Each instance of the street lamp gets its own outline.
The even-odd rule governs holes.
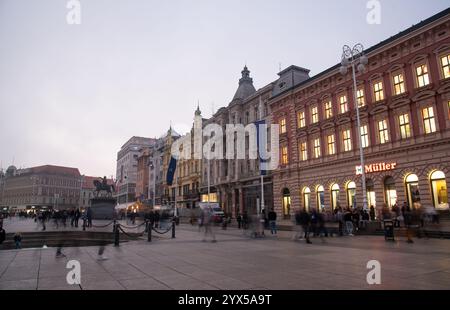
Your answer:
[[[359,140],[359,146],[360,160],[362,176],[361,181],[362,181],[363,199],[363,209],[367,211],[367,201],[365,169],[364,161],[363,144],[361,132],[361,126],[359,109],[359,105],[357,97],[357,93],[356,72],[355,66],[357,66],[357,70],[361,73],[364,72],[368,63],[368,58],[364,54],[364,48],[362,44],[358,43],[352,49],[347,45],[343,45],[343,51],[342,55],[341,66],[339,72],[343,75],[347,74],[349,65],[352,69],[354,93],[354,101],[357,117],[357,121]]]

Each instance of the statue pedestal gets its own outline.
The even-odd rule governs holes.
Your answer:
[[[115,198],[111,197],[95,197],[90,200],[91,201],[91,205],[92,219],[101,220],[114,220],[116,202],[117,202]]]

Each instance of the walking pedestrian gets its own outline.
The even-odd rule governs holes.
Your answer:
[[[2,247],[3,242],[6,240],[6,233],[3,227],[1,225],[0,228],[0,250]]]
[[[240,213],[239,212],[236,219],[238,224],[238,229],[241,229],[242,217]]]
[[[271,234],[277,234],[277,227],[276,225],[277,215],[273,208],[269,211],[268,216],[269,225],[271,232]]]
[[[21,245],[22,237],[20,233],[21,232],[17,232],[14,236],[13,239],[15,243],[15,248],[17,249],[21,249]]]
[[[312,243],[309,238],[310,228],[311,218],[309,214],[306,210],[305,208],[301,211],[300,216],[300,220],[301,226],[303,230],[304,234],[304,238],[306,239],[306,243],[308,244],[312,244]]]

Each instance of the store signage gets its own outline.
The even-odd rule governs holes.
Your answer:
[[[381,163],[377,163],[368,165],[365,165],[365,173],[368,174],[366,173],[380,172],[393,170],[396,168],[397,164],[398,163],[393,162],[389,163],[383,163],[385,162]],[[356,175],[361,175],[362,173],[362,166],[358,165],[360,166],[356,166]]]

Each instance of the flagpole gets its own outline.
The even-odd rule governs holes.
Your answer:
[[[258,215],[263,210],[265,206],[264,197],[264,177],[261,168],[261,158],[260,161],[260,174],[261,192],[261,197],[260,210],[258,210]],[[259,98],[259,115],[260,121],[263,117],[263,108],[261,99],[261,95]],[[256,138],[259,139],[259,137]],[[261,141],[260,144],[261,146]],[[259,132],[258,130],[257,132]]]

